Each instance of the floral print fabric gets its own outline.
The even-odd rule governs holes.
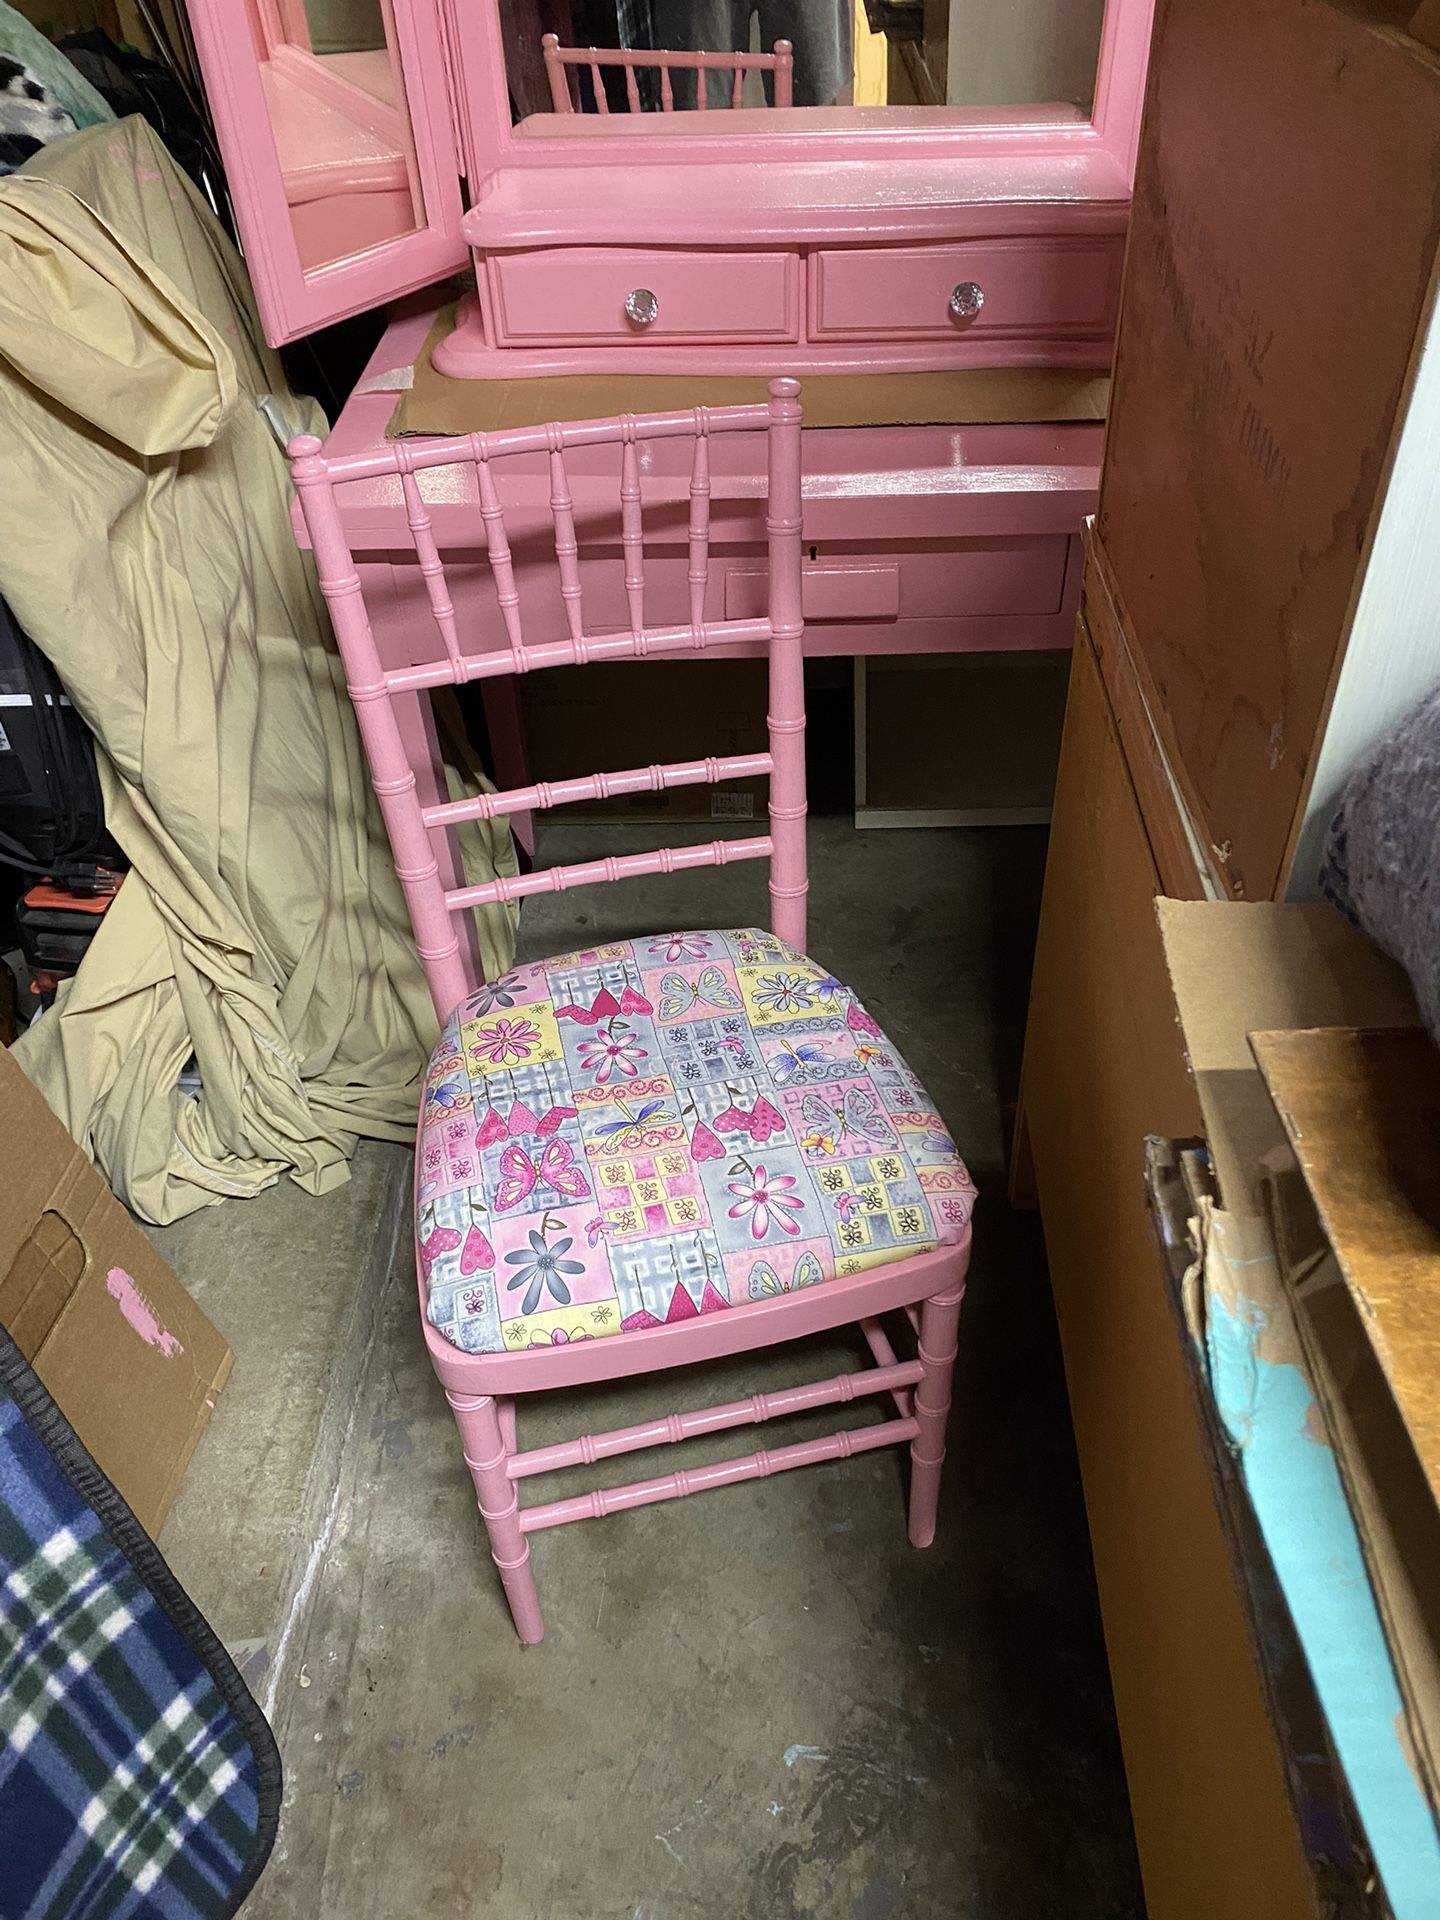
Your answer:
[[[870,1015],[839,980],[765,931],[748,929],[667,934],[606,945],[519,967],[481,988],[453,1013],[428,1066],[419,1139],[417,1244],[433,1325],[464,1351],[517,1351],[655,1326],[804,1288],[959,1240],[971,1216],[975,1188],[928,1096]]]

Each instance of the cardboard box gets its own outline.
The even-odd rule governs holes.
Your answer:
[[[1069,653],[1047,650],[1007,653],[859,657],[854,661],[856,824],[860,828],[1038,825],[1050,820],[1070,664]]]
[[[151,1536],[157,1535],[233,1362],[229,1347],[136,1226],[8,1052],[0,1049],[0,1116],[7,1164],[0,1192],[0,1319],[102,1470],[109,1476]]]

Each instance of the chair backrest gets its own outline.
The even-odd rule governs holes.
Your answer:
[[[779,939],[804,949],[806,892],[800,388],[796,380],[776,379],[767,404],[608,419],[431,440],[394,440],[377,451],[326,458],[319,439],[300,435],[288,445],[294,479],[428,983],[441,1021],[475,986],[454,918],[478,906],[605,881],[755,858],[768,859],[772,926]],[[395,696],[542,668],[691,652],[738,643],[767,645],[769,662],[768,751],[625,770],[422,806],[393,704]],[[769,834],[635,854],[449,888],[441,880],[433,836],[458,824],[614,795],[758,776],[769,775]],[[387,668],[382,664],[335,490],[346,482],[398,474],[419,568],[445,653],[433,663]],[[767,432],[768,607],[762,618],[707,620],[705,602],[710,573],[710,442],[720,434]],[[680,625],[647,626],[640,448],[651,441],[691,438],[688,527],[688,619]],[[627,628],[587,634],[575,513],[565,450],[614,444],[620,446],[619,513]],[[547,456],[554,556],[568,636],[526,644],[498,467],[511,455]],[[475,548],[483,542],[494,599],[494,628],[466,649],[420,477],[429,469],[473,468],[478,509]],[[438,482],[443,497],[454,498],[454,471]]]
[[[709,105],[709,74],[730,74],[731,107],[738,108],[743,104],[744,75],[749,71],[771,72],[774,107],[788,107],[792,104],[793,44],[787,40],[776,40],[772,53],[724,52],[717,53],[654,49],[571,48],[562,46],[554,33],[543,35],[542,44],[554,112],[568,114],[574,110],[566,68],[589,67],[598,114],[610,113],[601,68],[624,67],[628,111],[635,113],[644,110],[636,76],[639,70],[659,70],[660,111],[675,111],[671,73],[686,71],[696,74],[696,109],[704,111]]]

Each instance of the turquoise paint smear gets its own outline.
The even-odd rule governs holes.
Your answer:
[[[1257,1348],[1268,1318],[1256,1303],[1241,1300],[1238,1315],[1212,1291],[1207,1294],[1207,1346],[1212,1388],[1223,1421],[1236,1447],[1247,1487],[1396,1920],[1433,1920],[1440,1911],[1440,1839],[1430,1809],[1401,1744],[1404,1709],[1357,1533],[1333,1450],[1306,1432],[1314,1397],[1303,1373],[1293,1364],[1264,1360]]]

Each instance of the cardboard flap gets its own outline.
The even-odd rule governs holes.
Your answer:
[[[435,372],[432,347],[452,330],[455,308],[449,305],[440,312],[387,427],[387,437],[465,433],[614,415],[764,402],[769,374],[764,368],[753,377],[646,374],[557,375],[507,379],[452,379]],[[1109,377],[1088,370],[978,368],[922,373],[806,376],[803,400],[807,427],[937,425],[1104,420],[1109,394]]]
[[[1402,970],[1329,905],[1160,900],[1156,903],[1168,970],[1202,1111],[1222,1203],[1231,1214],[1264,1217],[1261,1175],[1264,1157],[1284,1141],[1272,1103],[1255,1068],[1248,1035],[1257,1030],[1333,1025],[1414,1026],[1420,1023],[1409,982]]]

